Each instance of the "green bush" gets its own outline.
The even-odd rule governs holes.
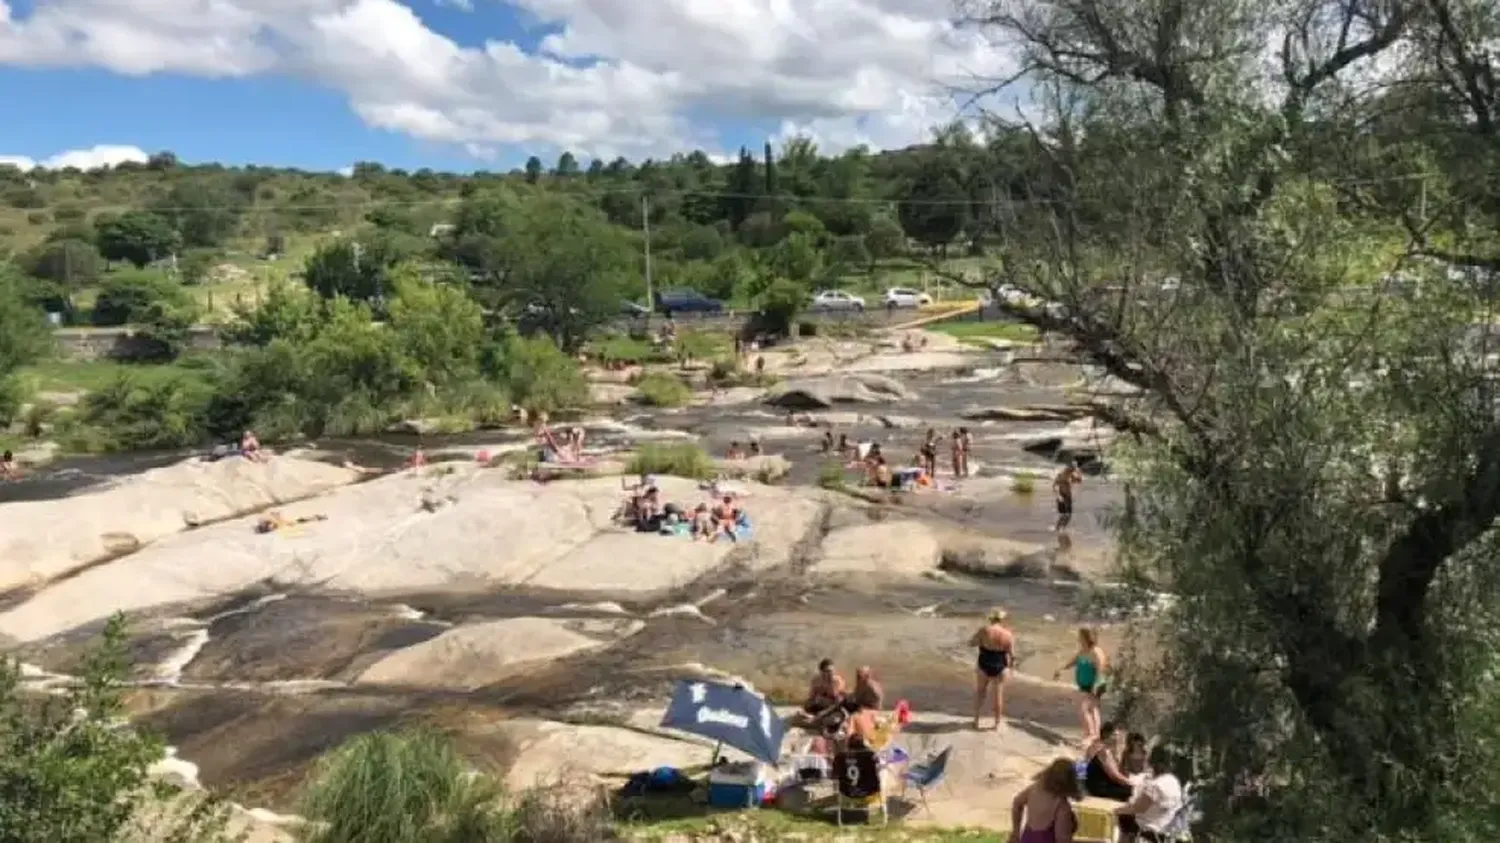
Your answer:
[[[644,444],[632,456],[626,468],[628,474],[656,474],[697,479],[709,479],[717,475],[717,466],[701,446],[694,443],[672,443],[668,444]]]
[[[1034,493],[1035,489],[1035,478],[1028,474],[1021,474],[1013,477],[1011,481],[1011,491],[1016,494],[1021,495],[1029,495]]]
[[[594,343],[591,350],[594,356],[606,363],[621,363],[635,365],[647,362],[664,362],[667,357],[645,341],[623,336],[611,336]]]
[[[818,485],[824,489],[839,490],[846,488],[847,481],[843,464],[837,461],[827,461],[821,467],[818,479]]]
[[[582,407],[590,401],[588,385],[575,360],[560,350],[550,338],[545,336],[525,337],[511,336],[505,344],[501,356],[502,380],[508,387],[514,402],[531,413],[543,412],[552,413],[562,409]]]
[[[373,733],[354,738],[322,760],[304,799],[302,815],[310,821],[302,837],[308,843],[573,843],[590,843],[607,837],[608,807],[599,799],[579,799],[562,787],[540,787],[510,800],[491,776],[469,770],[448,740],[424,730],[397,733]]]
[[[638,401],[649,406],[662,407],[679,407],[687,404],[692,398],[692,389],[679,378],[674,375],[663,373],[649,373],[638,379],[635,396]]]
[[[102,388],[88,393],[80,403],[64,435],[74,449],[86,451],[163,450],[194,446],[202,443],[208,436],[208,411],[214,392],[201,376],[184,372],[143,374],[131,372],[119,377]]]
[[[170,840],[182,843],[223,840],[227,811],[205,796],[183,794],[178,788],[148,779],[149,768],[164,756],[162,741],[122,722],[125,712],[122,684],[128,672],[126,628],[118,615],[107,623],[99,646],[85,657],[78,679],[62,696],[23,693],[18,664],[8,660],[0,664],[0,794],[0,839],[14,843],[95,843],[124,840]]]
[[[118,326],[130,323],[143,323],[162,310],[186,310],[191,306],[192,300],[182,286],[159,272],[143,270],[128,270],[111,275],[102,285],[95,302],[93,313],[94,324],[101,326]]]

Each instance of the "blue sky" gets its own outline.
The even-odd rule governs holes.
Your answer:
[[[167,3],[88,0],[27,0],[11,3],[10,28],[0,21],[0,83],[11,111],[28,119],[0,121],[0,155],[39,160],[101,145],[175,152],[182,160],[293,166],[332,171],[363,159],[409,169],[509,169],[535,153],[550,163],[564,147],[581,155],[643,157],[702,147],[718,155],[793,133],[812,134],[827,150],[862,143],[892,147],[919,140],[930,124],[943,118],[942,105],[924,99],[936,69],[981,55],[973,45],[946,45],[937,17],[922,30],[885,10],[893,0],[839,0],[817,4],[821,18],[785,16],[785,5],[766,0],[724,0],[721,9],[690,0],[668,0],[628,15],[620,0],[518,0],[513,4],[476,0],[468,10],[448,0],[228,0],[205,7],[157,8]]]

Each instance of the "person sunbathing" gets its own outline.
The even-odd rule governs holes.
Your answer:
[[[239,450],[241,455],[246,459],[258,462],[264,461],[267,456],[254,432],[250,430],[245,430],[240,440]]]
[[[715,532],[715,524],[707,503],[701,503],[693,510],[691,535],[694,541],[701,539],[713,540]]]
[[[255,532],[264,534],[273,532],[290,527],[327,520],[327,516],[322,514],[289,519],[285,517],[278,511],[272,511],[258,521],[255,528]]]

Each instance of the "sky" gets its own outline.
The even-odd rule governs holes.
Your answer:
[[[1013,60],[980,32],[952,25],[950,0],[231,0],[0,0],[0,84],[11,119],[0,120],[0,161],[27,167],[106,166],[169,149],[185,162],[247,163],[335,171],[362,160],[394,167],[464,171],[512,169],[534,154],[551,164],[565,148],[581,159],[659,157],[700,149],[718,157],[796,135],[810,136],[827,153],[859,145],[894,149],[928,139],[932,127],[959,117],[959,90],[1008,74]]]

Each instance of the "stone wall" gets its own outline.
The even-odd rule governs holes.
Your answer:
[[[54,331],[60,356],[68,360],[87,361],[108,359],[127,360],[139,356],[149,348],[145,341],[134,336],[131,328],[64,328]],[[220,344],[216,329],[208,326],[198,326],[191,330],[188,342],[189,348],[196,350],[212,350],[218,348]]]

